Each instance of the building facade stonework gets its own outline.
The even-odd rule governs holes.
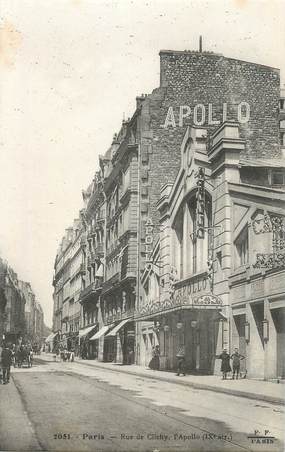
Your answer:
[[[275,378],[284,376],[283,331],[284,288],[282,284],[284,232],[282,222],[284,207],[284,97],[280,96],[280,78],[278,69],[238,60],[207,52],[175,51],[160,51],[160,86],[150,94],[136,97],[136,110],[131,118],[123,122],[110,147],[99,159],[100,167],[91,187],[84,193],[83,228],[86,239],[81,248],[82,254],[81,328],[79,335],[85,345],[83,355],[101,360],[148,365],[154,345],[160,345],[160,364],[162,369],[176,369],[178,349],[183,348],[188,372],[215,373],[219,371],[217,356],[224,347],[231,351],[236,345],[246,357],[242,371],[252,377]],[[280,227],[276,232],[270,225],[261,242],[258,227],[264,220]],[[59,324],[64,322],[64,299],[59,303],[59,289],[56,285],[55,310],[63,315]],[[56,269],[56,281],[60,280],[60,272]]]

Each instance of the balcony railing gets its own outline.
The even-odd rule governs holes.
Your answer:
[[[100,279],[98,278],[92,283],[80,292],[80,301],[81,301],[93,293],[99,292],[101,289],[102,285],[102,281],[101,277]]]
[[[115,314],[107,315],[105,316],[107,325],[108,324],[113,323],[117,321],[125,320],[134,316],[135,310],[133,309],[131,309],[124,312],[119,312]]]

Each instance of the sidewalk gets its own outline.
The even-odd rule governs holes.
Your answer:
[[[13,380],[13,371],[10,379],[10,383],[5,385],[0,385],[0,430],[1,434],[0,441],[0,450],[6,451],[10,450],[19,450],[19,443],[22,451],[31,451],[42,450],[28,417],[25,407]]]
[[[75,363],[108,370],[114,372],[119,372],[142,377],[155,379],[181,385],[188,386],[193,388],[214,391],[240,397],[244,397],[256,400],[283,405],[285,404],[285,385],[271,382],[249,379],[231,380],[233,379],[222,380],[221,377],[214,375],[189,375],[177,377],[174,372],[160,371],[155,371],[136,365],[124,365],[113,363],[105,363],[94,360],[83,360],[77,357]],[[46,361],[53,361],[53,354],[47,354],[43,353],[35,358]]]

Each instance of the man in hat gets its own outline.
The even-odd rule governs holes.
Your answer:
[[[235,352],[231,355],[232,363],[233,370],[232,379],[234,379],[236,373],[236,379],[238,379],[238,377],[240,370],[240,361],[246,358],[243,355],[239,354],[238,348],[235,348],[234,351]]]
[[[12,352],[8,346],[8,345],[5,344],[2,351],[1,356],[2,367],[3,373],[3,384],[5,384],[9,383],[10,377],[10,370],[12,362]]]

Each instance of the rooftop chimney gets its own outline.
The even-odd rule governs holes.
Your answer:
[[[202,53],[202,37],[200,34],[199,39],[199,52]]]

